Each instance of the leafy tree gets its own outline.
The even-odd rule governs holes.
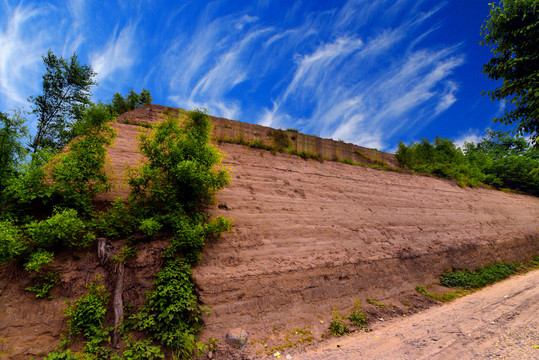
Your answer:
[[[140,94],[135,93],[134,90],[130,90],[129,94],[125,97],[118,93],[113,96],[109,109],[113,115],[120,115],[124,113],[135,109],[139,107],[151,104],[152,98],[149,91],[144,88]]]
[[[96,74],[89,65],[79,65],[76,53],[68,60],[56,56],[50,49],[47,55],[42,57],[46,68],[42,84],[44,94],[34,97],[29,97],[29,101],[33,104],[32,113],[36,115],[38,123],[36,134],[29,145],[34,153],[41,149],[48,148],[55,150],[61,149],[74,137],[72,129],[74,123],[82,117],[85,108],[91,103],[90,96],[90,87],[97,84],[93,79]]]
[[[24,125],[25,120],[17,110],[11,117],[4,113],[0,112],[0,199],[3,191],[10,181],[14,177],[18,174],[21,161],[27,154],[27,150],[22,144],[22,139],[29,133],[26,127]]]
[[[538,138],[539,134],[539,0],[501,0],[498,5],[492,3],[489,17],[483,25],[481,33],[484,38],[481,44],[490,46],[497,45],[492,50],[494,56],[488,63],[483,66],[483,71],[490,79],[503,81],[499,88],[483,93],[488,95],[493,101],[506,99],[514,106],[501,117],[494,119],[504,124],[517,124],[516,132],[521,135],[525,133],[530,133],[536,146],[539,146]]]

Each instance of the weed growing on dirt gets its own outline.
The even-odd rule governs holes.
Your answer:
[[[448,302],[453,300],[456,298],[464,296],[464,292],[460,290],[458,290],[451,292],[445,292],[441,294],[432,293],[428,291],[423,287],[421,286],[416,286],[416,291],[421,294],[441,302]]]
[[[73,303],[68,299],[66,301],[67,307],[63,310],[68,320],[68,344],[75,335],[83,335],[86,340],[85,350],[86,352],[102,356],[105,351],[102,345],[106,340],[111,329],[104,329],[102,325],[104,320],[109,296],[104,286],[99,285],[100,277],[96,276],[94,281],[86,285],[88,291]]]
[[[379,302],[371,298],[366,298],[366,300],[369,304],[380,307],[392,306],[394,305],[388,304],[384,304],[386,303]]]
[[[353,324],[360,327],[361,328],[365,328],[367,324],[367,320],[365,312],[361,302],[358,298],[354,302],[354,306],[348,318]]]
[[[33,285],[24,290],[30,291],[35,293],[36,298],[52,298],[49,292],[59,281],[59,275],[57,271],[53,270],[49,270],[45,272],[40,272],[32,279]]]
[[[136,256],[137,252],[136,248],[132,246],[126,245],[115,255],[110,259],[115,263],[120,263],[124,262],[124,263],[130,259],[134,258]]]
[[[344,317],[339,313],[337,309],[334,309],[332,313],[332,320],[329,326],[329,329],[333,334],[334,335],[339,337],[346,334],[350,332],[350,331],[348,327],[345,323],[345,317]]]

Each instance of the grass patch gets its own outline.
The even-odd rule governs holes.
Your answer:
[[[387,304],[380,302],[377,301],[371,298],[366,298],[366,301],[370,304],[376,306],[381,307],[394,306],[391,304]]]
[[[515,263],[504,264],[497,262],[496,263],[483,267],[479,267],[474,271],[467,270],[461,271],[450,271],[445,273],[440,276],[440,284],[447,287],[455,287],[465,289],[477,289],[504,279],[516,273],[520,267],[521,269],[523,264]]]
[[[429,292],[422,286],[417,286],[416,289],[417,292],[426,296],[442,302],[448,302],[460,297],[464,296],[476,290],[499,281],[505,279],[514,274],[525,272],[539,268],[539,256],[535,255],[527,263],[523,264],[521,262],[507,263],[501,263],[497,262],[483,267],[478,267],[475,271],[465,270],[454,270],[443,273],[440,277],[440,285],[448,287],[457,288],[456,290],[439,294]]]
[[[432,293],[428,291],[423,287],[421,286],[417,286],[416,291],[421,294],[441,302],[448,302],[453,300],[456,298],[461,297],[465,295],[465,292],[462,290],[457,290],[450,292],[445,292],[441,294]]]

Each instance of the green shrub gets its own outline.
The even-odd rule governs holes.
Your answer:
[[[353,324],[362,328],[366,327],[367,323],[367,319],[362,305],[360,301],[359,300],[355,300],[353,309],[352,309],[351,313],[348,318]]]
[[[271,130],[268,132],[268,136],[273,139],[272,140],[273,144],[277,151],[282,151],[291,147],[292,144],[288,135],[286,131],[279,129],[275,129],[277,130]]]
[[[45,265],[51,263],[54,259],[54,252],[49,252],[43,249],[38,249],[30,255],[28,261],[24,264],[25,269],[29,272],[37,272]]]
[[[191,272],[190,265],[181,260],[170,260],[162,270],[158,272],[154,281],[155,288],[147,293],[145,304],[138,313],[131,317],[135,324],[136,329],[146,332],[157,342],[170,348],[179,349],[187,346],[194,338],[193,334],[197,333],[202,329],[201,316],[202,310],[197,303],[194,286],[190,278]]]
[[[444,273],[440,277],[440,282],[443,286],[452,287],[456,287],[464,289],[469,289],[480,288],[506,278],[518,271],[518,263],[508,264],[496,263],[483,267],[479,267],[473,272],[469,270],[461,271],[452,271]]]
[[[65,351],[54,351],[48,354],[44,359],[45,360],[95,360],[95,357],[89,354],[73,353],[69,349]]]
[[[160,347],[152,345],[150,340],[146,340],[142,341],[139,341],[129,346],[129,348],[123,352],[123,357],[120,359],[127,360],[151,360],[164,359],[165,356]]]
[[[110,124],[112,117],[104,105],[92,105],[85,113],[83,118],[77,125],[76,133],[83,134],[69,143],[67,151],[56,156],[47,165],[48,171],[53,181],[53,191],[59,205],[74,208],[84,214],[89,214],[92,209],[92,199],[97,193],[107,191],[111,188],[105,169],[107,147],[112,144],[116,134]]]
[[[27,248],[27,247],[23,240],[22,233],[16,225],[12,222],[8,220],[0,221],[0,264],[4,264],[16,257],[22,254]]]
[[[136,229],[136,225],[139,221],[125,201],[121,198],[117,198],[112,204],[112,207],[107,211],[100,213],[94,220],[93,225],[99,234],[109,239],[117,239],[121,237],[132,233]]]
[[[117,254],[111,258],[112,261],[116,263],[124,262],[136,256],[137,252],[136,248],[126,245]]]
[[[102,327],[103,322],[109,297],[104,286],[98,284],[99,279],[97,276],[95,281],[86,285],[88,291],[73,303],[68,300],[66,301],[67,307],[63,310],[68,319],[68,330],[70,336],[80,334],[84,335],[87,339],[92,340],[103,341],[107,333]]]
[[[50,270],[43,273],[39,273],[32,279],[33,285],[24,290],[35,292],[36,294],[36,298],[51,298],[49,292],[59,281],[59,274],[54,270]]]
[[[330,331],[336,336],[340,337],[341,336],[346,334],[350,331],[348,327],[345,323],[344,321],[344,317],[336,310],[338,309],[334,309],[332,313],[332,321],[329,326]]]
[[[145,219],[141,221],[141,223],[139,227],[139,230],[146,235],[152,237],[158,234],[158,233],[162,227],[162,224],[161,224],[153,218],[148,218],[150,219]]]
[[[170,117],[156,126],[155,131],[143,133],[140,138],[140,151],[149,160],[141,168],[137,169],[131,174],[130,183],[132,190],[131,197],[140,209],[145,209],[150,216],[181,210],[193,211],[203,205],[213,201],[215,193],[229,183],[229,175],[227,171],[216,167],[222,157],[218,150],[209,144],[212,125],[210,118],[203,112],[199,110],[189,112],[189,118],[185,124],[185,128],[181,127],[178,119]]]
[[[84,221],[78,217],[77,211],[73,209],[66,209],[61,211],[56,209],[53,215],[47,219],[40,221],[34,221],[27,225],[26,231],[33,244],[40,247],[47,248],[59,245],[74,246],[87,245],[88,237],[84,237],[86,228]]]

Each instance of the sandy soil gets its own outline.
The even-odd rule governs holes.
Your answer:
[[[539,359],[539,282],[539,269],[526,274],[517,276],[438,308],[432,308],[422,313],[394,321],[370,333],[360,333],[328,341],[318,349],[292,356],[293,359],[312,360],[331,359],[335,360],[364,359]],[[282,359],[286,356],[283,352]]]

